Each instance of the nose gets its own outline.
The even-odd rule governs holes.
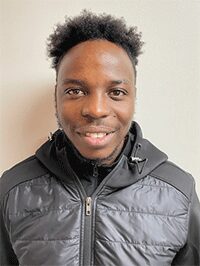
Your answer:
[[[96,119],[103,118],[107,117],[110,113],[110,107],[106,95],[91,95],[89,96],[88,96],[82,107],[82,116],[91,119]]]

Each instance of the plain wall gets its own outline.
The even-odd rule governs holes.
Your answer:
[[[139,58],[137,88],[138,92],[137,97],[135,120],[139,122],[143,129],[144,136],[149,139],[157,146],[168,154],[169,158],[187,171],[192,173],[196,180],[198,194],[200,194],[200,75],[200,0],[123,0],[92,0],[88,1],[66,0],[1,0],[0,35],[1,54],[0,61],[1,85],[0,98],[1,118],[0,140],[1,162],[0,169],[1,173],[19,161],[34,153],[38,146],[47,139],[48,131],[54,131],[57,127],[54,115],[54,95],[55,75],[46,56],[46,40],[57,22],[63,22],[65,15],[76,15],[84,8],[98,13],[103,12],[110,13],[119,17],[124,16],[128,25],[136,25],[143,34],[143,40],[145,41],[144,54]]]

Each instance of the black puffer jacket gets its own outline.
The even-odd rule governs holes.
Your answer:
[[[130,157],[122,155],[119,161],[112,171],[104,178],[91,197],[87,196],[79,179],[72,170],[68,163],[63,163],[61,155],[66,148],[62,143],[63,134],[60,130],[54,134],[53,140],[47,142],[39,149],[35,155],[17,165],[3,175],[0,186],[1,244],[0,249],[1,265],[48,265],[57,266],[61,265],[74,266],[137,266],[200,265],[200,207],[194,187],[194,181],[191,176],[167,160],[167,156],[160,151],[147,140],[143,139],[138,125],[134,123],[130,131],[135,135],[135,140]]]

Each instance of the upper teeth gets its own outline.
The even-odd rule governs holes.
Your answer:
[[[101,138],[105,136],[107,134],[105,133],[89,133],[89,132],[85,134],[87,137],[97,138]]]

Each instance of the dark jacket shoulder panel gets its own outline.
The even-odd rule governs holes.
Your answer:
[[[193,176],[183,170],[179,167],[173,163],[169,161],[166,161],[158,167],[152,171],[150,175],[163,181],[171,185],[177,189],[185,195],[189,200],[190,202],[194,188],[194,184],[195,182]]]
[[[0,202],[1,202],[6,193],[10,191],[12,188],[21,183],[44,175],[48,173],[48,170],[42,166],[42,165],[39,161],[35,156],[32,156],[19,163],[10,169],[6,171],[5,171],[0,179]]]

